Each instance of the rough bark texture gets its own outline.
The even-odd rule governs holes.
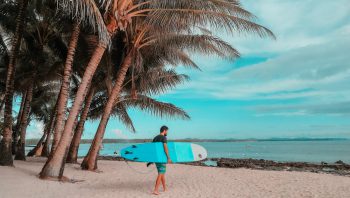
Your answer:
[[[28,4],[28,0],[19,0],[18,14],[16,20],[16,28],[14,36],[12,42],[12,46],[11,51],[9,57],[9,64],[7,68],[6,86],[5,95],[5,101],[4,124],[3,137],[0,143],[0,165],[5,166],[13,166],[12,149],[12,109],[14,86],[14,82],[16,61],[19,49],[23,31],[25,14],[26,9]]]
[[[21,104],[19,112],[17,116],[17,119],[15,127],[14,126],[12,137],[13,137],[12,146],[12,154],[15,155],[17,151],[17,147],[19,132],[20,125],[23,115],[23,111],[26,99],[26,93],[28,92],[24,92],[22,95]]]
[[[30,84],[27,90],[24,108],[23,109],[22,118],[20,124],[19,133],[20,131],[20,140],[17,145],[17,151],[15,156],[15,160],[26,160],[25,157],[25,141],[26,133],[30,111],[33,94],[34,84],[35,79],[36,75],[36,72],[33,72],[31,82],[30,80]]]
[[[64,166],[69,148],[71,142],[74,129],[75,122],[87,94],[89,85],[104,53],[106,49],[106,45],[101,43],[100,43],[95,50],[87,66],[82,79],[81,84],[80,84],[73,104],[68,116],[64,129],[56,150],[51,153],[40,174],[40,178],[55,177],[62,178],[64,169]]]
[[[84,108],[81,114],[79,122],[75,130],[73,138],[71,143],[70,146],[66,162],[69,163],[77,163],[78,151],[81,138],[84,129],[84,125],[87,118],[90,107],[93,97],[95,93],[95,88],[93,87],[91,87],[88,95],[85,101]]]
[[[97,159],[98,153],[100,149],[105,130],[116,100],[120,93],[125,77],[125,76],[131,64],[132,60],[132,52],[129,52],[127,56],[125,58],[117,74],[117,78],[115,84],[109,97],[106,105],[98,128],[88,153],[85,157],[81,165],[82,169],[87,170],[93,170],[97,169]]]
[[[66,114],[66,108],[68,99],[69,91],[70,80],[72,73],[72,65],[74,58],[76,48],[80,31],[79,22],[75,22],[74,24],[70,42],[69,45],[67,56],[64,68],[62,83],[60,90],[60,93],[58,99],[57,111],[55,127],[54,128],[54,136],[53,141],[52,148],[53,152],[56,148],[61,137],[63,129],[65,116]]]

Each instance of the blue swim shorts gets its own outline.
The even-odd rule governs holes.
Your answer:
[[[166,164],[164,163],[155,163],[155,164],[157,168],[158,173],[161,174],[165,174],[166,172]]]

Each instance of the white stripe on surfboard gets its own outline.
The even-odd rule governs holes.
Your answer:
[[[191,144],[192,152],[194,157],[194,161],[199,161],[207,158],[207,151],[202,146],[195,144]]]

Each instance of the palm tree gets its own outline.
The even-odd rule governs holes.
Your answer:
[[[98,8],[93,0],[86,0],[84,1],[79,1],[75,2],[69,1],[57,1],[58,4],[65,6],[67,6],[65,10],[70,14],[74,15],[77,13],[79,14],[78,18],[83,21],[89,21],[94,27],[97,26],[99,31],[98,32],[100,36],[100,43],[97,47],[89,62],[76,95],[73,105],[71,109],[66,123],[61,137],[58,144],[57,149],[52,152],[44,166],[40,174],[40,178],[44,178],[48,176],[62,176],[63,172],[62,164],[65,160],[68,151],[71,138],[72,131],[77,117],[82,105],[82,103],[87,93],[87,90],[98,64],[108,44],[109,40],[109,31],[107,31],[107,27],[105,26],[103,18]],[[83,9],[78,12],[74,11],[79,9]]]
[[[2,111],[4,104],[5,95],[3,94],[1,94],[0,97],[0,111]]]
[[[136,17],[140,18],[148,16],[145,21],[156,30],[168,32],[191,32],[198,26],[202,28],[208,25],[227,30],[229,32],[251,32],[256,33],[261,36],[272,35],[270,31],[263,27],[255,23],[250,21],[251,17],[248,12],[243,9],[233,0],[228,1],[208,0],[209,4],[203,4],[202,1],[188,1],[189,3],[183,0],[175,1],[163,1],[159,0],[147,1],[133,1],[129,0],[119,1],[110,1],[106,0],[101,2],[105,7],[105,16],[108,32],[113,36],[118,30],[125,31],[133,28],[129,26]],[[107,47],[106,42],[100,42],[92,56],[83,76],[65,126],[57,149],[48,160],[40,174],[41,179],[49,176],[62,178],[64,169],[64,161],[68,151],[76,119],[78,115],[88,91],[89,85],[101,59]],[[123,67],[119,68],[120,80],[116,81],[120,87],[123,73],[126,73],[125,69],[127,65],[131,64],[135,54],[136,49],[129,47],[126,52]],[[104,116],[100,131],[104,131],[103,127],[107,122],[109,116]],[[77,13],[80,13],[77,6],[73,6],[72,10]],[[112,102],[109,102],[106,110],[113,107]],[[97,135],[99,140],[103,136],[102,132]],[[118,93],[121,89],[116,87],[114,93]],[[157,22],[163,25],[163,27],[157,26]],[[88,7],[88,4],[84,4],[83,8]],[[107,110],[105,115],[111,114]],[[133,30],[134,33],[139,30]]]
[[[117,79],[110,95],[105,108],[105,112],[102,116],[101,120],[99,124],[98,131],[95,136],[94,140],[91,147],[90,148],[89,153],[93,153],[92,154],[88,154],[84,159],[83,163],[82,164],[83,169],[89,169],[91,162],[95,165],[96,157],[100,147],[100,141],[102,141],[103,136],[105,129],[104,127],[106,126],[112,110],[113,108],[115,99],[119,92],[125,77],[126,73],[127,72],[129,67],[132,63],[132,57],[134,52],[133,50],[129,52],[128,53],[124,59],[120,69],[117,75]],[[97,150],[95,148],[98,146]],[[91,158],[89,157],[92,156]]]
[[[43,144],[43,148],[41,154],[42,157],[48,157],[50,153],[51,138],[52,132],[54,128],[54,123],[57,112],[57,101],[56,104],[53,110],[50,115],[49,124],[48,122],[47,129],[46,127],[44,133],[46,133],[46,137],[44,142]]]
[[[173,70],[164,70],[163,66],[153,68],[138,74],[137,80],[134,75],[131,74],[126,77],[124,85],[122,86],[125,94],[117,99],[114,104],[111,114],[119,117],[120,120],[129,127],[131,131],[135,131],[132,121],[127,112],[127,108],[131,107],[138,108],[144,111],[146,111],[154,115],[162,117],[166,116],[173,117],[175,116],[184,119],[189,119],[189,117],[185,111],[169,103],[163,103],[151,98],[147,94],[164,92],[170,88],[172,88],[188,79],[187,76],[178,74]],[[108,95],[103,95],[98,98],[99,103],[94,105],[94,106],[90,112],[90,117],[93,119],[99,119],[105,112],[105,105],[110,98]],[[92,161],[93,166],[92,166],[86,162],[81,164],[83,169],[89,169],[91,166],[93,170],[97,168],[97,157],[94,157],[95,162],[89,158],[88,159]],[[135,97],[133,90],[134,86],[138,87],[138,95]],[[88,155],[91,155],[91,147]],[[91,145],[97,145],[95,142]]]
[[[18,139],[19,134],[18,133],[19,129],[23,114],[23,110],[25,105],[26,97],[26,93],[25,91],[21,91],[24,92],[20,95],[22,95],[21,100],[19,112],[18,111],[16,125],[14,127],[12,137],[13,137],[12,148],[12,154],[15,155],[17,151],[17,147]]]
[[[155,60],[160,61],[157,59],[166,58],[170,64],[177,65],[181,59],[181,63],[189,63],[190,66],[196,66],[182,50],[185,49],[191,50],[195,52],[214,53],[223,56],[230,54],[229,56],[234,58],[238,56],[238,52],[226,43],[217,38],[206,35],[189,35],[161,32],[161,39],[159,39],[159,33],[152,31],[153,28],[142,22],[133,26],[139,31],[133,35],[129,36],[130,42],[129,49],[117,74],[117,78],[112,91],[109,97],[97,131],[89,151],[82,164],[81,165],[83,169],[94,170],[96,169],[96,161],[98,153],[104,134],[107,124],[116,100],[119,96],[126,74],[130,66],[134,64],[136,68],[142,67],[146,66],[138,65],[142,58],[140,53],[143,49],[153,45],[152,47],[144,51],[149,52],[151,48],[153,54],[159,54]],[[174,51],[176,48],[178,52]],[[164,55],[164,57],[159,56],[160,55]],[[171,54],[171,58],[168,54]]]
[[[29,85],[26,92],[25,102],[24,103],[23,112],[21,116],[21,121],[19,126],[20,136],[20,141],[18,142],[18,146],[17,151],[15,156],[15,160],[25,160],[25,143],[26,131],[28,124],[29,115],[32,101],[33,95],[34,83],[37,71],[35,69],[34,72],[32,74]]]
[[[102,16],[99,11],[98,7],[93,0],[87,0],[74,2],[65,0],[63,1],[56,1],[68,14],[72,15],[82,21],[86,21],[94,27],[97,26],[97,27],[101,42],[100,48],[96,48],[101,52],[95,54],[102,56],[107,44],[109,43],[109,33],[106,27]],[[64,71],[62,85],[58,103],[57,114],[55,125],[54,136],[52,151],[55,150],[59,142],[64,127],[63,123],[66,111],[66,106],[68,99],[68,91],[70,79],[72,73],[71,69],[78,38],[80,29],[79,26],[79,22],[75,22],[73,28],[71,40],[69,46],[69,52],[68,52]],[[75,10],[83,8],[84,12],[75,12]],[[100,58],[95,56],[91,61],[94,62]]]
[[[43,122],[45,126],[42,137],[40,139],[37,144],[32,150],[28,152],[27,156],[43,156],[47,157],[49,153],[48,149],[49,149],[48,145],[50,137],[51,132],[53,127],[54,118],[57,106],[57,97],[59,88],[58,83],[52,83],[47,84],[47,83],[39,85],[34,94],[33,95],[34,99],[31,106],[31,117],[37,121]]]
[[[16,62],[17,57],[20,46],[24,24],[25,14],[28,3],[28,0],[19,0],[18,5],[18,12],[16,20],[16,30],[13,37],[11,51],[9,54],[9,63],[7,69],[6,83],[5,100],[4,127],[3,134],[3,138],[0,143],[0,165],[5,166],[12,166],[13,164],[11,145],[12,141],[12,105],[13,97],[14,81]]]
[[[71,75],[72,73],[72,65],[75,53],[75,51],[78,41],[80,30],[80,22],[75,22],[73,25],[72,33],[71,35],[71,39],[69,43],[68,51],[66,61],[64,68],[62,80],[60,93],[57,104],[57,112],[54,133],[54,137],[52,147],[53,152],[56,148],[62,132],[63,128],[63,123],[66,111],[66,107],[68,99],[68,93]]]
[[[76,119],[78,115],[85,97],[86,97],[88,88],[93,76],[106,49],[108,44],[106,41],[102,39],[97,46],[87,66],[80,84],[72,107],[70,112],[61,137],[57,150],[54,151],[45,164],[40,174],[40,178],[45,178],[49,176],[58,177],[62,178],[64,167],[64,162],[71,142],[71,138]],[[108,30],[109,34],[113,35],[117,29],[117,22],[113,17],[109,17],[109,22],[106,28]],[[89,3],[82,5],[84,9],[87,8],[96,7],[94,3],[89,1]],[[98,9],[92,13],[97,16],[100,16]],[[75,9],[82,7],[73,7]],[[108,37],[106,40],[109,40],[109,35]]]
[[[88,95],[84,103],[84,107],[79,120],[78,124],[75,129],[72,141],[68,153],[66,163],[77,163],[78,151],[79,146],[84,127],[85,122],[88,117],[91,103],[94,109],[95,104],[100,102],[101,98],[104,101],[101,97],[107,93],[107,95],[110,94],[113,86],[112,84],[113,74],[120,63],[122,58],[121,55],[124,47],[122,42],[120,42],[123,34],[117,34],[113,40],[113,47],[110,52],[106,53],[102,60],[98,69],[91,84],[90,90]],[[88,55],[91,51],[85,49],[91,49],[97,45],[98,41],[96,38],[90,35],[88,35],[83,36],[80,44],[84,44],[78,47],[78,51],[83,51],[82,55],[86,57],[86,51]],[[94,98],[93,95],[100,96]],[[72,92],[74,93],[77,91],[73,90]],[[99,83],[103,81],[105,83]]]
[[[33,89],[37,88],[39,84],[48,80],[57,79],[57,74],[51,70],[61,65],[60,60],[62,56],[56,52],[58,46],[65,46],[62,37],[60,36],[61,30],[54,20],[55,18],[55,11],[51,8],[49,4],[44,4],[45,8],[35,3],[30,5],[30,19],[28,19],[28,24],[26,29],[23,33],[23,38],[24,44],[21,50],[21,58],[19,62],[21,62],[20,66],[25,69],[23,75],[17,75],[16,78],[21,80],[26,88],[26,99],[19,127],[20,137],[20,141],[18,144],[18,148],[15,159],[25,160],[25,155],[24,150],[26,130],[29,122],[28,122],[33,94]],[[48,75],[48,70],[55,74]],[[24,79],[28,79],[26,84]]]
[[[85,98],[84,107],[82,113],[81,113],[79,121],[74,133],[74,134],[69,150],[66,161],[68,163],[77,163],[78,151],[81,138],[83,133],[85,121],[87,120],[88,115],[93,98],[95,94],[95,87],[92,86],[90,89],[86,99]]]

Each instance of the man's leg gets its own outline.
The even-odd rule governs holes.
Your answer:
[[[162,174],[161,180],[163,188],[164,193],[167,189],[166,188],[165,178],[165,174]]]
[[[158,195],[159,195],[159,191],[158,191],[160,183],[161,183],[162,174],[158,174],[156,181],[155,186],[153,193],[153,194]]]

